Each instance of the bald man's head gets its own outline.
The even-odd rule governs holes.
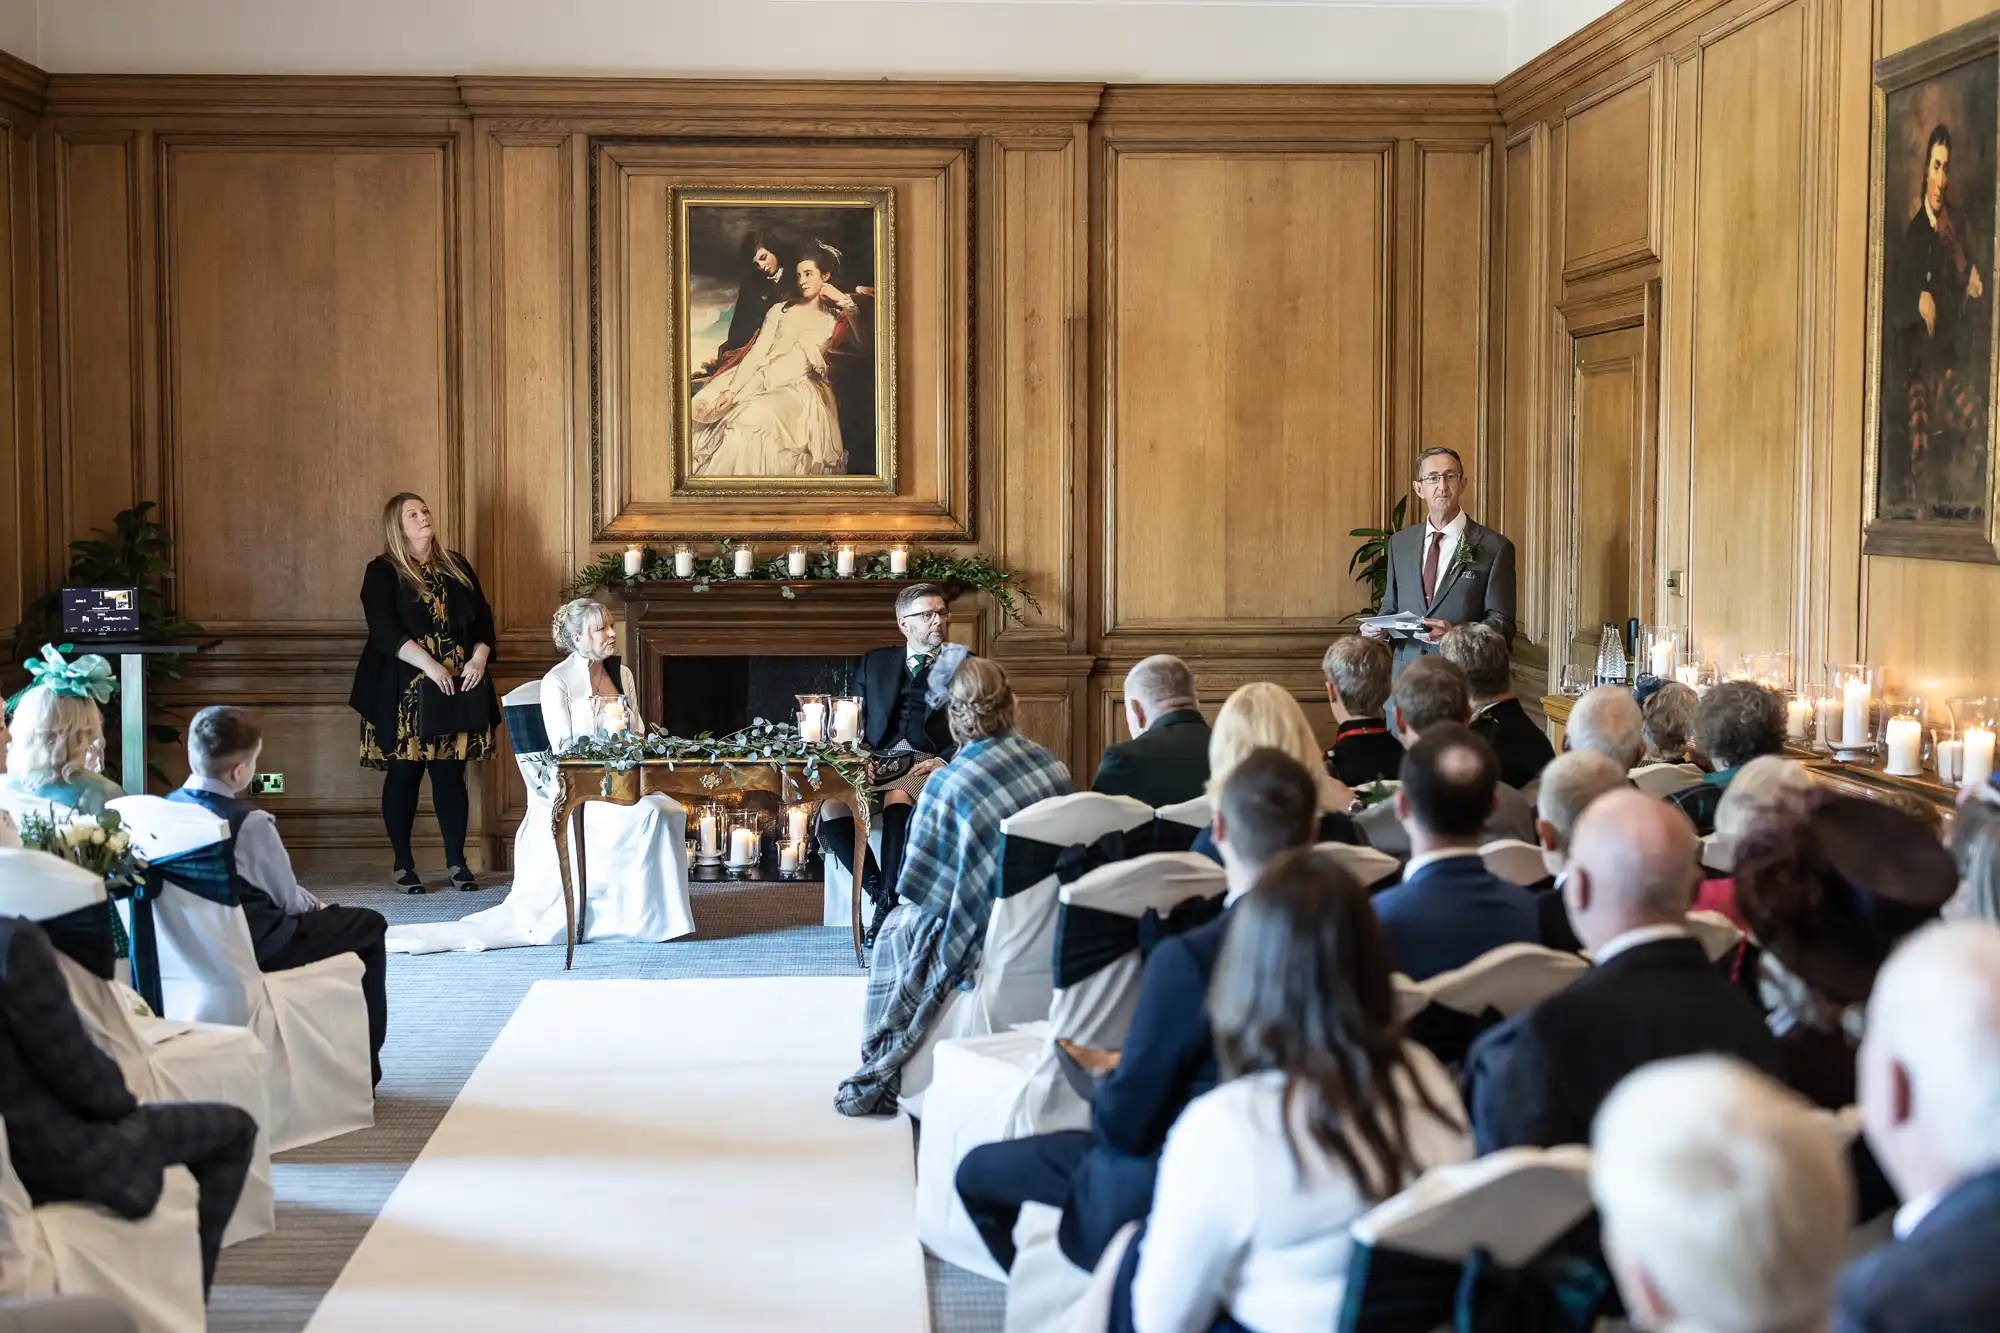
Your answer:
[[[1639,765],[1644,749],[1644,721],[1642,711],[1629,690],[1621,686],[1601,686],[1587,692],[1576,701],[1565,729],[1565,743],[1568,750],[1598,753],[1614,761],[1627,771]]]
[[[1678,810],[1635,789],[1612,791],[1588,805],[1570,841],[1570,873],[1565,883],[1566,904],[1578,938],[1593,951],[1622,933],[1644,926],[1677,922],[1685,917],[1698,880],[1698,841],[1690,824]]]
[[[1485,741],[1458,722],[1442,722],[1427,728],[1406,753],[1400,772],[1401,785],[1397,807],[1400,818],[1434,838],[1455,844],[1478,845],[1484,827],[1494,810],[1500,766],[1493,750]]]

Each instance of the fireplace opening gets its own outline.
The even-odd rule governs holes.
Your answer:
[[[860,658],[845,656],[667,656],[662,658],[663,700],[659,724],[678,737],[695,737],[706,731],[720,737],[748,726],[755,719],[796,724],[797,695],[810,693],[840,695],[858,693]]]

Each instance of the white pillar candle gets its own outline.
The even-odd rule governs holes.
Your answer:
[[[1814,719],[1814,704],[1810,699],[1797,698],[1787,701],[1787,739],[1796,742],[1803,742],[1808,739]]]
[[[1897,776],[1917,776],[1921,774],[1922,725],[1914,717],[1894,717],[1886,724],[1884,736],[1887,754],[1885,772]]]
[[[739,867],[749,865],[757,859],[757,849],[758,837],[754,830],[746,828],[739,828],[731,830],[731,845],[728,864]]]
[[[823,744],[825,724],[825,704],[817,701],[804,703],[801,707],[799,727],[802,741],[811,744]]]
[[[799,852],[797,846],[792,842],[786,842],[780,846],[780,861],[779,868],[781,873],[789,874],[797,872],[799,861]]]
[[[889,568],[892,575],[906,575],[908,571],[908,551],[900,546],[892,548],[889,553]]]
[[[753,555],[749,548],[736,548],[733,553],[733,565],[735,577],[746,578],[751,576]]]
[[[855,566],[854,552],[851,547],[843,546],[838,549],[836,557],[836,574],[841,577],[849,577],[853,575]]]
[[[859,704],[850,698],[835,701],[833,721],[833,740],[837,743],[846,744],[853,743],[859,736]]]
[[[1842,745],[1852,747],[1859,747],[1867,744],[1870,706],[1870,686],[1867,679],[1848,679],[1843,686],[1843,714]]]
[[[683,550],[676,552],[674,564],[676,578],[686,579],[693,577],[694,559],[692,552]]]
[[[629,729],[629,718],[622,700],[613,699],[604,703],[601,712],[602,727],[605,735],[614,735]]]
[[[1674,645],[1668,641],[1657,641],[1650,646],[1650,660],[1651,674],[1658,679],[1667,679],[1673,669],[1675,653]]]
[[[1678,682],[1692,688],[1697,686],[1699,679],[1699,667],[1694,664],[1685,664],[1675,668],[1674,675]]]
[[[1939,742],[1937,749],[1937,764],[1939,781],[1947,785],[1956,785],[1960,778],[1963,766],[1963,742],[1955,739]]]
[[[1982,787],[1989,782],[1993,773],[1995,750],[1995,732],[1985,727],[1973,727],[1965,733],[1963,751],[1963,769],[1959,785],[1966,787]]]
[[[710,813],[701,816],[699,820],[699,846],[702,853],[712,855],[718,852],[719,848],[716,816]]]
[[[793,807],[788,812],[788,841],[802,844],[806,837],[809,815],[808,809],[802,807]]]
[[[1840,742],[1841,707],[1839,700],[1831,697],[1822,697],[1817,704],[1817,721],[1819,742],[1829,748]]]
[[[623,571],[626,578],[635,578],[641,573],[643,555],[642,548],[636,545],[626,549],[623,556]]]
[[[801,550],[795,550],[788,553],[787,564],[788,575],[795,578],[804,576],[806,572],[807,557],[805,552]]]

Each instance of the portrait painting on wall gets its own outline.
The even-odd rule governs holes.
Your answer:
[[[679,387],[678,475],[682,491],[737,494],[813,494],[893,491],[895,483],[896,241],[893,190],[886,188],[676,188],[672,193],[677,378]]]
[[[1877,64],[1875,109],[1875,194],[1870,252],[1869,428],[1864,549],[1867,553],[1985,562],[2000,561],[1995,544],[1995,240],[2000,208],[1995,149],[2000,146],[2000,55],[1992,22],[1982,21]]]

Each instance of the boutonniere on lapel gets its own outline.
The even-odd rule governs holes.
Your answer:
[[[1484,552],[1477,538],[1468,530],[1457,545],[1451,562],[1441,582],[1440,587],[1456,578],[1461,571],[1475,567],[1484,557]]]

